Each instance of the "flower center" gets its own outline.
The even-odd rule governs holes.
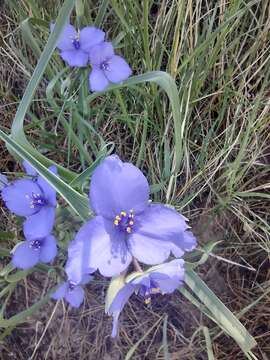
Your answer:
[[[42,240],[37,239],[32,241],[31,240],[30,247],[33,248],[35,250],[36,250],[40,249],[42,244]]]
[[[110,69],[109,62],[105,60],[106,61],[103,61],[100,65],[100,69],[104,71],[109,71]]]
[[[151,296],[157,294],[161,293],[161,291],[158,285],[155,281],[151,280],[150,283],[150,287],[148,287],[144,285],[141,286],[139,293],[144,299],[144,303],[147,304],[147,305],[151,303]]]
[[[72,40],[72,43],[75,49],[78,50],[80,47],[80,42],[78,38],[76,38]]]
[[[30,208],[39,208],[48,205],[48,201],[47,200],[42,194],[36,193],[32,193],[32,195],[31,196],[27,195],[25,197],[30,199]]]
[[[119,215],[116,215],[114,221],[114,225],[117,227],[119,227],[119,229],[130,234],[132,232],[135,221],[134,223],[134,211],[132,210],[130,210],[128,214],[126,211],[121,211]]]

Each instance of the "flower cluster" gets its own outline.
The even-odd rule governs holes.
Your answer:
[[[66,266],[67,277],[74,284],[81,284],[85,276],[97,270],[105,277],[114,277],[126,275],[131,264],[139,264],[139,272],[127,276],[123,285],[106,311],[114,317],[113,336],[117,334],[118,317],[124,305],[133,292],[139,293],[148,304],[152,295],[159,293],[163,294],[174,291],[182,283],[184,276],[184,260],[178,259],[164,264],[171,254],[178,258],[183,256],[186,251],[191,251],[196,245],[196,240],[186,224],[186,219],[170,207],[160,204],[153,204],[149,201],[150,189],[147,180],[141,171],[130,163],[122,162],[116,154],[108,157],[95,169],[92,175],[89,195],[90,205],[96,214],[96,216],[84,224],[68,247],[68,260]],[[157,267],[151,268],[144,272],[141,268],[139,263],[147,265],[161,265]],[[128,279],[132,276],[132,281]]]
[[[26,269],[30,268],[40,262],[48,263],[55,257],[57,252],[56,241],[54,237],[51,233],[54,225],[56,202],[56,191],[40,176],[36,172],[28,163],[24,161],[23,165],[28,177],[9,183],[6,177],[1,174],[1,196],[7,207],[10,211],[19,216],[26,217],[23,226],[23,232],[26,240],[15,248],[12,261],[15,267]],[[48,168],[52,173],[57,174],[57,170],[55,166]]]
[[[149,200],[150,190],[147,180],[141,171],[130,163],[122,162],[116,154],[105,158],[103,162],[97,166],[92,175],[89,195],[90,205],[96,216],[85,223],[77,233],[74,240],[68,245],[68,257],[65,268],[67,280],[50,296],[54,299],[65,299],[71,306],[78,307],[82,304],[84,296],[83,286],[92,279],[91,274],[98,270],[104,277],[112,277],[111,285],[108,290],[106,305],[106,312],[113,317],[113,327],[112,336],[116,336],[118,331],[118,318],[125,304],[133,293],[138,294],[147,305],[151,302],[151,297],[157,294],[164,294],[172,292],[181,285],[184,279],[184,261],[181,257],[188,251],[193,250],[196,245],[196,240],[186,223],[186,219],[170,207],[160,204],[154,204]],[[34,265],[39,262],[50,262],[56,254],[56,242],[51,233],[54,221],[56,202],[55,192],[43,178],[37,175],[33,168],[24,162],[25,171],[33,178],[17,180],[9,184],[4,176],[0,178],[2,197],[9,209],[17,215],[26,217],[24,228],[25,242],[16,247],[13,257],[13,265],[25,269]],[[122,278],[116,292],[113,283]],[[56,174],[56,169],[52,166],[49,170]],[[177,258],[166,262],[171,255]],[[133,265],[135,272],[128,272]],[[111,296],[111,286],[113,286],[113,296]],[[148,270],[146,265],[152,265]]]
[[[134,292],[138,293],[147,305],[151,302],[151,296],[158,294],[166,294],[171,293],[181,285],[184,279],[184,261],[181,259],[176,259],[155,267],[143,272],[134,273],[127,277],[123,285],[117,293],[113,300],[109,304],[106,310],[108,314],[113,316],[113,322],[112,337],[117,336],[118,330],[118,320],[120,313],[130,297]]]
[[[61,35],[57,46],[60,51],[60,55],[67,64],[72,67],[84,67],[90,64],[93,70],[89,73],[89,86],[91,91],[104,91],[110,83],[119,83],[124,80],[125,80],[132,74],[132,70],[124,59],[120,56],[115,54],[112,43],[105,41],[105,33],[100,29],[93,27],[85,27],[77,31],[71,24],[67,24],[64,29]],[[51,32],[53,29],[55,24],[51,24]]]

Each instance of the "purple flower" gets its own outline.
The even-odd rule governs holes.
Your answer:
[[[49,235],[43,238],[38,238],[30,240],[27,240],[17,246],[16,246],[15,250],[13,254],[12,262],[14,266],[23,269],[28,269],[34,266],[39,262],[48,263],[53,260],[56,255],[57,251],[56,240],[53,235]]]
[[[57,46],[60,50],[60,54],[63,60],[66,61],[69,66],[76,67],[83,67],[87,65],[89,58],[89,51],[93,46],[98,44],[104,40],[105,34],[102,30],[94,27],[85,27],[77,32],[73,26],[68,23],[63,30],[59,40]],[[50,28],[52,32],[55,25],[51,24]]]
[[[116,336],[118,332],[118,321],[120,313],[130,297],[134,292],[138,293],[143,298],[145,303],[150,304],[152,295],[161,294],[172,293],[173,291],[181,286],[184,279],[184,260],[180,259],[176,259],[172,261],[150,269],[143,273],[131,274],[126,279],[126,283],[116,295],[107,309],[107,313],[113,316],[113,322],[112,337]]]
[[[93,277],[89,276],[84,276],[80,284],[77,284],[71,280],[69,280],[65,282],[61,285],[59,287],[50,297],[56,300],[63,299],[63,298],[72,306],[77,308],[82,304],[84,297],[84,291],[81,285],[83,285],[89,282]]]
[[[1,192],[2,197],[8,209],[17,215],[26,217],[23,227],[24,227],[24,234],[27,239],[34,240],[44,238],[51,233],[54,224],[56,201],[56,192],[47,182],[47,181],[40,176],[38,176],[36,172],[27,162],[23,162],[23,165],[27,174],[36,177],[33,179],[21,179],[10,183],[3,188]],[[57,170],[55,166],[51,166],[49,169],[52,173],[57,174]]]
[[[92,70],[89,75],[89,84],[91,91],[102,91],[106,89],[109,84],[109,82],[114,83],[119,83],[122,81],[127,79],[132,73],[131,69],[127,63],[123,58],[119,56],[114,54],[113,45],[109,42],[104,42],[97,45],[92,48],[89,54],[90,62],[92,66]]]
[[[185,218],[169,207],[159,204],[149,204],[149,185],[143,173],[136,167],[130,163],[124,163],[115,154],[106,158],[95,170],[92,176],[90,190],[90,199],[91,205],[97,216],[82,226],[68,250],[68,261],[67,268],[71,268],[78,280],[91,269],[98,269],[105,276],[114,276],[119,274],[127,268],[133,257],[137,258],[140,262],[151,265],[162,263],[168,258],[171,252],[177,257],[183,256],[184,252],[192,250],[196,245],[196,239],[188,229]]]

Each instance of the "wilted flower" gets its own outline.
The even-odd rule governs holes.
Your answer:
[[[16,246],[15,250],[13,254],[12,262],[14,266],[23,269],[28,269],[34,266],[39,262],[48,263],[52,261],[56,255],[57,251],[56,240],[53,235],[49,235],[43,238],[27,239],[22,243]]]
[[[112,337],[116,337],[118,330],[118,321],[120,313],[130,297],[134,292],[138,293],[143,298],[145,303],[150,304],[152,295],[171,293],[180,286],[181,286],[184,279],[184,260],[180,259],[176,259],[172,261],[152,268],[143,273],[132,274],[126,278],[126,284],[119,290],[107,309],[106,308],[108,314],[113,316],[113,322]]]
[[[95,170],[92,176],[90,190],[90,199],[91,205],[97,216],[83,225],[77,234],[74,241],[70,244],[68,252],[69,260],[67,266],[73,269],[78,280],[92,268],[97,269],[105,276],[114,276],[119,274],[127,268],[133,257],[137,258],[140,262],[151,265],[162,263],[168,258],[171,252],[177,257],[183,256],[184,252],[192,250],[196,245],[196,239],[188,229],[185,218],[169,207],[159,204],[149,204],[149,185],[143,173],[136,167],[130,163],[123,163],[115,154],[106,158]]]
[[[89,51],[93,46],[98,44],[104,40],[105,34],[102,30],[94,27],[85,27],[77,32],[71,24],[67,24],[64,29],[56,46],[61,50],[60,54],[63,60],[67,62],[69,66],[76,67],[83,67],[87,65],[89,58]],[[55,25],[51,23],[51,32]]]
[[[52,298],[56,300],[63,299],[63,298],[72,306],[77,308],[82,304],[84,297],[84,291],[81,285],[83,285],[89,282],[93,277],[89,276],[85,275],[80,283],[81,284],[77,284],[71,280],[69,280],[60,285],[58,289],[51,295],[51,299]]]
[[[17,215],[26,217],[24,224],[24,234],[27,239],[32,240],[44,238],[51,233],[54,224],[56,201],[56,192],[43,177],[37,175],[35,171],[27,162],[23,162],[24,167],[28,175],[35,176],[37,177],[33,179],[28,179],[26,178],[14,181],[6,185],[1,191],[2,198],[4,201],[8,209]],[[51,166],[49,169],[52,173],[56,174],[57,170],[55,166]]]
[[[124,80],[128,78],[132,73],[131,69],[127,63],[123,58],[119,56],[114,54],[113,45],[109,42],[102,42],[92,48],[89,54],[90,62],[92,66],[92,70],[89,75],[89,86],[92,91],[102,91],[106,89],[109,84],[109,82],[114,83],[119,83]]]

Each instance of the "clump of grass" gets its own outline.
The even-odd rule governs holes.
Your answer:
[[[137,3],[120,0],[98,2],[85,1],[86,10],[80,21],[86,24],[97,18],[129,62],[137,75],[152,70],[166,70],[176,81],[179,91],[180,108],[179,121],[183,152],[177,180],[173,185],[169,182],[175,152],[174,127],[171,107],[166,96],[156,85],[135,86],[127,89],[115,89],[99,97],[89,96],[80,114],[74,112],[73,103],[78,101],[80,92],[87,92],[86,75],[82,76],[79,90],[71,85],[78,74],[63,72],[63,65],[57,54],[51,60],[27,118],[25,129],[31,141],[44,154],[65,166],[81,171],[92,165],[94,160],[103,154],[105,144],[112,144],[122,158],[135,162],[144,170],[153,186],[153,199],[167,201],[186,214],[195,228],[202,245],[209,242],[220,241],[206,264],[199,269],[202,276],[230,308],[235,311],[258,342],[257,358],[266,358],[270,351],[267,341],[270,329],[265,316],[268,307],[269,257],[269,122],[269,5],[262,1],[234,2],[162,0]],[[103,299],[95,292],[88,297],[81,313],[48,306],[39,328],[31,321],[26,328],[39,339],[25,351],[25,356],[43,356],[45,343],[47,358],[65,358],[71,351],[79,356],[105,358],[110,353],[120,359],[134,346],[134,359],[162,359],[173,358],[190,359],[211,358],[212,350],[216,359],[241,358],[238,348],[209,321],[198,313],[176,293],[165,304],[161,299],[154,309],[142,309],[135,299],[129,306],[121,331],[121,340],[115,345],[108,338],[108,323],[101,306]],[[60,2],[11,2],[5,9],[2,28],[2,94],[9,90],[4,106],[5,121],[1,126],[4,130],[10,127],[15,108],[13,104],[19,100],[47,38],[49,21],[55,18],[60,7]],[[25,294],[23,302],[27,304],[29,292],[45,291],[49,284],[40,287],[39,278],[32,277],[24,284]],[[22,326],[16,329],[4,345],[7,353],[12,343],[18,344],[18,354],[22,347],[19,343],[24,335]],[[2,171],[7,171],[7,160],[1,160]],[[10,250],[17,240],[12,239],[7,243]],[[19,286],[12,296],[16,297],[23,290]],[[155,329],[147,333],[156,322]]]

